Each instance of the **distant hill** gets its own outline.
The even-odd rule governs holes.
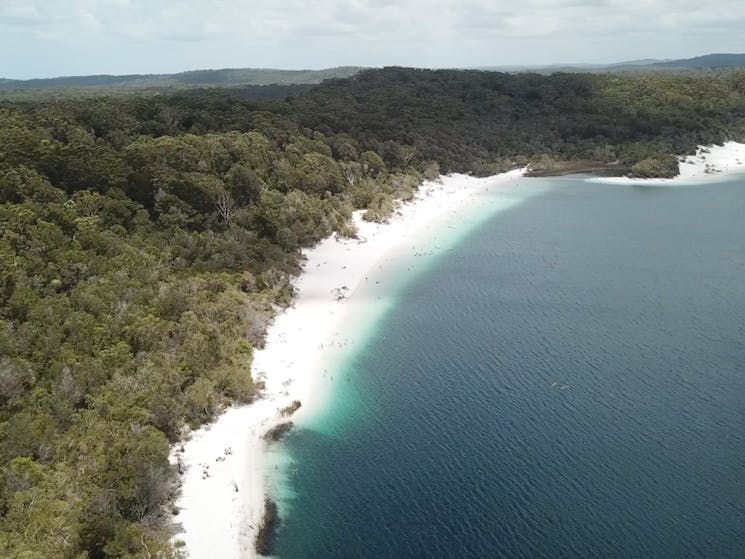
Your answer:
[[[745,68],[745,54],[710,54],[692,58],[657,62],[650,65],[650,67],[664,69],[687,68],[699,69],[702,68],[732,68],[741,67]]]
[[[591,64],[581,63],[557,64],[542,66],[505,66],[483,67],[477,69],[491,71],[499,71],[512,73],[527,72],[533,72],[543,74],[549,74],[559,72],[586,72],[595,73],[618,72],[661,71],[714,69],[733,68],[745,68],[745,54],[710,54],[687,59],[662,60],[656,59],[646,59],[626,61],[609,64]]]
[[[663,60],[647,58],[648,59],[643,59],[627,61],[620,62],[607,65],[605,67],[609,68],[620,67],[628,67],[647,66],[659,63],[667,62],[667,60]]]
[[[327,79],[351,77],[365,68],[355,66],[345,66],[319,70],[294,70],[242,68],[234,69],[196,70],[172,74],[144,74],[75,76],[22,80],[0,78],[0,98],[9,99],[15,98],[66,97],[73,93],[77,96],[96,95],[132,90],[149,90],[157,94],[163,89],[184,89],[198,87],[272,86],[271,90],[248,89],[241,94],[246,98],[278,98],[284,93],[274,86],[291,87],[287,94],[296,94],[295,86],[318,84]],[[745,54],[708,54],[692,58],[671,60],[643,59],[607,64],[555,64],[543,66],[531,66],[517,65],[478,67],[477,70],[513,73],[533,72],[543,74],[562,72],[577,73],[637,72],[715,69],[745,67]]]
[[[473,69],[488,71],[498,71],[511,73],[526,72],[548,73],[569,71],[567,72],[603,72],[619,68],[635,67],[646,66],[663,61],[656,59],[641,59],[608,64],[577,63],[555,64],[540,66],[510,65],[504,66],[498,66],[478,67]]]
[[[0,90],[58,89],[65,88],[90,88],[101,89],[130,88],[145,89],[165,87],[206,86],[317,84],[326,79],[349,77],[359,72],[361,68],[348,66],[319,70],[290,70],[268,69],[233,69],[199,70],[170,74],[75,76],[24,80],[0,79]]]

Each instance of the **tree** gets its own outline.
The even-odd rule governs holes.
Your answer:
[[[259,198],[261,193],[266,186],[262,180],[255,171],[241,164],[234,164],[225,176],[225,184],[238,203],[242,205],[250,205],[255,203]]]
[[[337,164],[328,156],[317,153],[306,153],[296,167],[297,174],[295,187],[303,191],[314,194],[323,194],[326,192],[333,194],[337,194],[342,191],[346,182]]]
[[[378,154],[372,151],[366,151],[361,154],[360,159],[364,173],[368,176],[375,178],[386,172],[386,167],[384,162]]]

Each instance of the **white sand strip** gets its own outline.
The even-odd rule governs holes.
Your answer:
[[[650,179],[645,179],[625,177],[595,177],[586,180],[593,182],[627,185],[661,185],[698,184],[720,181],[725,176],[745,173],[745,144],[733,142],[727,142],[720,146],[699,147],[695,155],[691,155],[680,159],[680,172],[677,177],[669,179],[658,178]]]
[[[292,307],[279,315],[269,329],[266,348],[254,353],[253,377],[265,381],[263,398],[250,405],[230,408],[212,424],[193,432],[184,445],[175,445],[172,458],[180,463],[183,470],[181,495],[176,504],[181,511],[172,520],[182,528],[174,539],[182,541],[190,559],[241,559],[255,556],[253,543],[262,514],[265,491],[264,442],[260,436],[282,420],[278,411],[295,400],[302,401],[302,408],[292,419],[311,413],[324,403],[323,377],[325,368],[330,368],[350,333],[348,327],[341,336],[343,319],[365,311],[371,286],[383,277],[385,264],[395,256],[415,257],[424,247],[421,243],[432,242],[433,232],[458,225],[485,200],[485,194],[497,191],[506,208],[519,198],[516,180],[524,173],[523,169],[481,179],[456,174],[421,186],[412,202],[402,204],[388,223],[382,225],[363,221],[359,212],[354,215],[359,240],[342,240],[332,236],[305,253],[307,260],[303,273],[296,282],[297,296]]]

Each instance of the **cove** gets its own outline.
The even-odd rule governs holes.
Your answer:
[[[282,445],[286,475],[277,489],[284,519],[275,544],[276,556],[288,558],[399,557],[742,557],[745,553],[745,307],[745,183],[741,179],[719,184],[658,188],[592,184],[577,176],[525,183],[541,193],[479,225],[392,296],[392,302],[357,349],[336,370],[349,381],[339,385],[325,409],[291,434]]]

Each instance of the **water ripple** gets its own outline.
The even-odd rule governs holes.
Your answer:
[[[745,207],[745,190],[731,185],[661,191],[651,198],[632,188],[606,188],[568,178],[557,180],[555,189],[481,227],[400,297],[397,310],[382,323],[367,347],[348,365],[352,383],[337,396],[348,404],[337,409],[365,420],[340,422],[333,404],[324,418],[291,436],[285,446],[300,470],[284,500],[288,511],[276,549],[286,558],[572,558],[745,557],[745,250],[745,220],[730,208]]]

